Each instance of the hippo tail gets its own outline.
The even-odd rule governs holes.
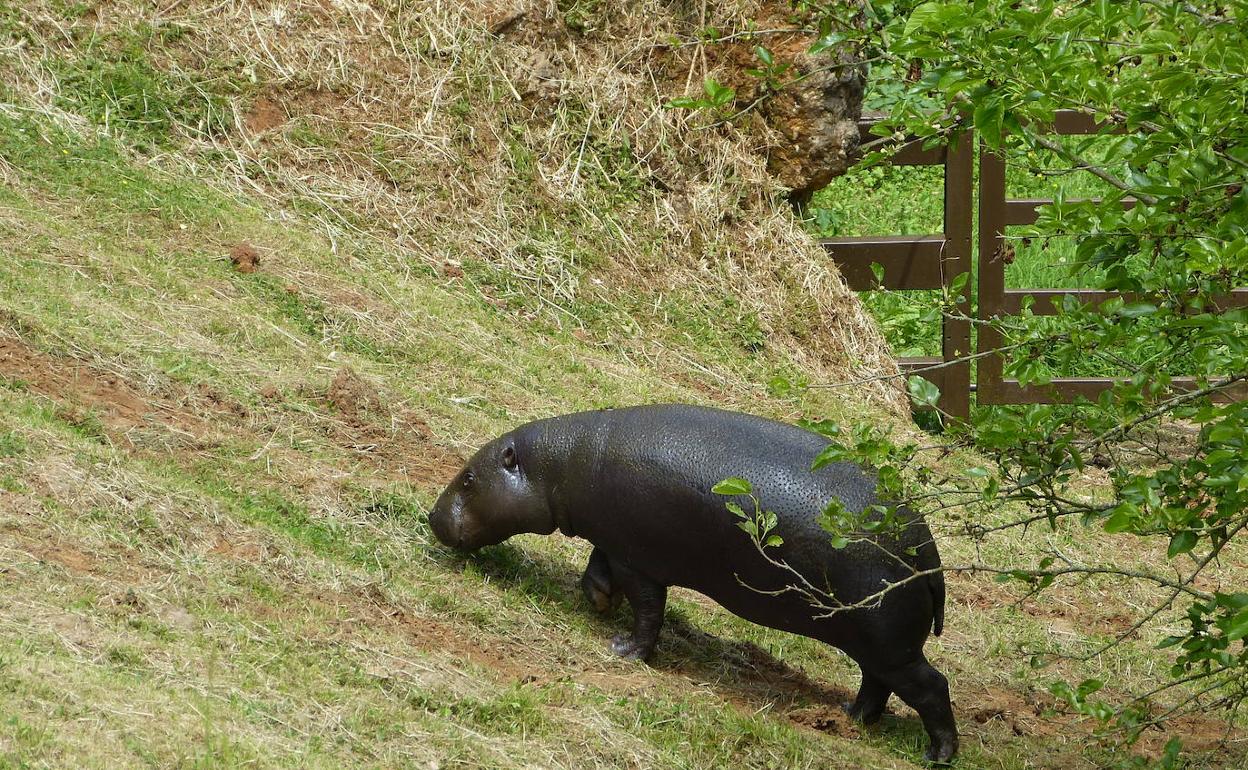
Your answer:
[[[936,572],[927,576],[928,586],[932,597],[933,607],[933,633],[936,637],[941,635],[944,627],[944,611],[946,595],[945,581],[943,572]]]
[[[932,600],[933,620],[933,626],[932,631],[935,636],[940,636],[943,630],[946,595],[946,586],[944,574],[941,570],[942,564],[934,542],[928,532],[926,542],[919,546],[917,552],[916,567],[923,571],[931,571],[926,577],[927,586]]]

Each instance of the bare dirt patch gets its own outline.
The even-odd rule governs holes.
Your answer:
[[[791,721],[818,731],[844,737],[857,737],[860,733],[860,727],[845,711],[838,706],[827,706],[822,705],[802,707],[790,710],[785,714]]]
[[[225,535],[219,535],[209,550],[211,554],[225,558],[253,563],[259,563],[266,556],[266,551],[263,545],[246,540],[244,535],[237,535],[229,537]]]
[[[950,598],[971,611],[994,610],[1006,607],[1014,607],[1023,614],[1041,621],[1055,631],[1064,634],[1084,633],[1089,629],[1108,636],[1115,636],[1129,630],[1133,621],[1130,609],[1117,598],[1105,591],[1095,598],[1092,592],[1085,590],[1081,593],[1056,586],[1034,597],[1025,597],[1009,586],[961,575],[949,575]]]
[[[286,115],[280,106],[267,96],[261,96],[255,102],[244,118],[244,125],[248,133],[255,135],[277,128],[286,122]]]
[[[332,408],[334,417],[327,429],[329,438],[361,459],[368,461],[379,471],[391,476],[413,480],[423,486],[435,486],[455,472],[463,461],[460,457],[434,442],[432,431],[420,416],[412,410],[392,407],[389,400],[377,387],[348,367],[342,367],[324,392],[324,401]]]
[[[362,378],[350,366],[344,366],[339,370],[330,384],[326,393],[326,399],[338,412],[349,420],[358,422],[367,419],[370,413],[374,416],[383,416],[385,410],[380,395],[374,386]]]
[[[221,418],[237,418],[246,414],[241,406],[228,404],[224,399],[203,394],[188,394],[180,399],[143,392],[120,376],[74,358],[49,354],[33,349],[16,337],[0,336],[0,377],[57,402],[58,415],[67,423],[83,430],[103,430],[110,440],[131,449],[136,448],[144,431],[157,427],[182,437],[194,437],[197,447],[212,429],[221,424]],[[206,421],[199,411],[212,415],[212,422]],[[192,403],[201,409],[187,408]]]
[[[1072,718],[1054,715],[1055,702],[1051,696],[1033,693],[1025,696],[1013,691],[995,687],[986,689],[963,699],[974,704],[968,715],[977,725],[998,722],[1004,723],[1013,734],[1018,736],[1031,735],[1049,736],[1072,729]]]
[[[99,371],[84,363],[68,359],[57,358],[35,351],[16,338],[0,336],[0,376],[35,392],[66,403],[69,407],[90,410],[98,415],[107,428],[121,432],[142,424],[147,416],[157,411],[142,395],[114,374]]]
[[[75,573],[91,573],[95,568],[96,564],[94,559],[88,555],[71,546],[63,545],[50,545],[36,548],[31,552],[42,561],[57,563]]]

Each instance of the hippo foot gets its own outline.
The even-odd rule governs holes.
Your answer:
[[[878,723],[882,717],[883,713],[883,709],[869,711],[861,707],[858,703],[843,702],[840,704],[843,711],[850,717],[864,726],[869,726]]]
[[[647,645],[636,640],[631,634],[619,634],[612,639],[610,646],[612,653],[625,659],[643,661],[648,659],[653,651],[653,645]]]
[[[926,761],[934,765],[949,766],[958,748],[958,740],[956,736],[933,737],[925,756]]]

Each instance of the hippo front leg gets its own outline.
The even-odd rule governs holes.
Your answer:
[[[628,599],[634,614],[632,634],[620,634],[613,639],[610,645],[612,652],[627,659],[646,660],[652,655],[663,622],[667,591],[667,587],[648,578],[615,559],[608,559],[612,581]]]
[[[597,612],[604,614],[617,608],[623,599],[623,593],[614,585],[609,561],[605,552],[595,546],[592,552],[581,580],[581,585],[584,595]]]
[[[853,718],[858,720],[865,725],[872,725],[879,721],[883,714],[888,700],[892,692],[884,682],[864,669],[862,675],[862,682],[858,693],[853,703],[846,705],[846,712]]]

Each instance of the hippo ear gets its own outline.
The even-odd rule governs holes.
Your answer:
[[[510,469],[516,468],[517,462],[515,448],[509,444],[504,450],[502,456],[503,464],[505,468]]]

